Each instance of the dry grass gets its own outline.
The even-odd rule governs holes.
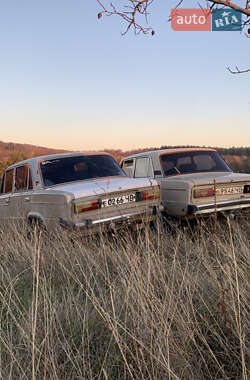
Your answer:
[[[27,240],[25,230],[18,232],[13,226],[0,230],[1,275],[0,280],[0,379],[106,379],[247,379],[249,375],[249,344],[250,340],[249,323],[250,288],[249,247],[249,223],[225,223],[221,225],[216,222],[216,232],[205,225],[187,230],[181,229],[171,233],[160,227],[158,232],[146,231],[135,236],[125,232],[113,239],[102,236],[98,239],[82,240],[78,237],[74,239],[59,232],[50,238],[43,238],[36,234]]]

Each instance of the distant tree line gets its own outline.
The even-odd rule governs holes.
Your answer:
[[[14,163],[22,161],[28,158],[23,154],[25,153],[19,152],[15,152],[15,151],[11,153],[8,158],[0,161],[0,178],[1,178],[6,167],[13,165]]]
[[[250,147],[242,147],[220,148],[214,147],[223,157],[233,171],[237,172],[241,172],[250,173]],[[7,150],[9,150],[9,154],[7,158],[0,160],[0,178],[1,178],[5,169],[9,166],[17,162],[22,161],[33,155],[34,154],[28,155],[21,151],[17,151],[13,150],[15,144],[9,142]],[[181,145],[177,146],[163,146],[160,148],[151,147],[151,148],[140,149],[128,151],[123,151],[119,149],[115,150],[105,150],[108,152],[119,162],[122,158],[128,155],[150,150],[177,148],[185,148],[198,147],[200,146]],[[5,150],[6,148],[6,143],[2,143]],[[0,145],[1,147],[1,140]]]
[[[232,147],[228,148],[214,147],[209,147],[215,149],[222,155],[227,155],[242,156],[246,156],[250,157],[250,147]],[[178,146],[163,146],[159,149],[178,148],[187,148],[200,147],[202,146],[186,145],[182,145]],[[207,148],[207,146],[203,146],[201,147]],[[154,149],[158,149],[160,148],[156,148]]]

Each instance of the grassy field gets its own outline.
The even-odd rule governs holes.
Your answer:
[[[136,235],[124,232],[112,238],[102,236],[97,239],[82,239],[57,232],[53,237],[45,238],[36,233],[27,239],[25,230],[17,231],[14,226],[0,228],[1,275],[0,280],[0,379],[59,379],[189,379],[247,379],[249,375],[250,359],[249,353],[250,341],[249,317],[250,313],[250,261],[249,222],[234,223],[226,220],[222,223],[216,222],[204,223],[194,228],[182,228],[175,231],[159,227],[157,232],[145,231]]]

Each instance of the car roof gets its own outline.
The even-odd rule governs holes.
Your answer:
[[[143,152],[131,155],[124,158],[125,160],[130,159],[138,157],[142,157],[145,155],[158,155],[160,156],[164,154],[178,153],[183,152],[203,151],[216,151],[216,149],[210,148],[167,148],[169,149],[164,149],[148,151]]]
[[[38,161],[39,162],[46,160],[56,159],[58,158],[75,157],[81,155],[85,156],[98,155],[102,155],[104,154],[112,157],[109,153],[105,152],[86,151],[84,152],[76,152],[62,153],[46,155],[32,157],[28,159],[18,162],[12,165],[5,169],[10,169],[20,165],[31,164]]]

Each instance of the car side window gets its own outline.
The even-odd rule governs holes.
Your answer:
[[[122,164],[122,168],[125,169],[125,168],[133,166],[134,162],[134,160],[132,159],[128,159],[130,160],[124,160]]]
[[[149,160],[148,157],[143,157],[141,158],[137,158],[136,160],[135,175],[133,175],[137,178],[141,178],[149,176],[148,175]]]
[[[22,191],[26,191],[27,189],[32,190],[33,188],[32,176],[31,171],[28,165],[24,165],[16,168],[15,177],[15,191],[18,192]]]
[[[122,168],[127,175],[127,176],[131,177],[133,176],[134,164],[134,159],[130,159],[128,160],[124,160],[122,163]]]
[[[20,192],[18,191],[23,191],[27,190],[28,179],[28,175],[29,169],[27,165],[24,165],[16,168],[15,179],[15,191]]]
[[[10,193],[12,192],[13,184],[13,179],[14,169],[10,169],[5,172],[4,178],[3,189],[3,193]]]

